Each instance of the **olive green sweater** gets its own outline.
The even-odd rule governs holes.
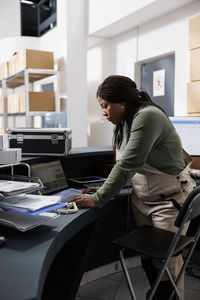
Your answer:
[[[96,193],[91,196],[97,207],[101,207],[113,197],[119,193],[119,192],[125,185],[146,162],[153,167],[168,174],[177,174],[182,171],[185,167],[182,151],[182,147],[180,139],[175,130],[171,122],[161,110],[153,106],[146,106],[138,111],[133,118],[130,137],[127,144],[126,129],[126,123],[123,128],[124,136],[120,149],[123,153],[122,158],[116,163],[107,179],[101,188]]]

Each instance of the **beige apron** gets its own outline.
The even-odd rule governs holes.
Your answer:
[[[168,230],[174,232],[178,229],[174,226],[174,222],[177,216],[178,212],[173,203],[173,200],[181,206],[187,196],[194,187],[196,183],[191,179],[189,171],[191,162],[188,164],[184,170],[177,175],[171,175],[158,170],[146,163],[145,163],[141,169],[131,178],[132,188],[132,201],[135,219],[137,225],[150,224],[156,227]],[[173,277],[176,277],[182,265],[182,258],[180,254],[179,256],[171,259],[168,266]],[[179,290],[183,298],[184,296],[184,277],[179,284]],[[116,160],[120,159],[123,153],[118,150],[116,153]],[[155,259],[154,263],[155,268],[159,268],[159,263]],[[167,275],[163,275],[163,281],[168,279]],[[189,224],[184,228],[184,233],[186,233]]]

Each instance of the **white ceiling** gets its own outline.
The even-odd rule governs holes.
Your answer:
[[[124,32],[129,30],[137,26],[145,23],[156,18],[173,11],[190,4],[196,1],[197,0],[156,0],[148,5],[122,18],[103,28],[92,33],[89,37],[94,39],[97,38],[110,38],[123,33]]]

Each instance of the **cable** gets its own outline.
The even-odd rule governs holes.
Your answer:
[[[78,208],[75,202],[70,202],[66,208],[60,208],[56,210],[61,214],[67,214],[76,213],[78,210]]]

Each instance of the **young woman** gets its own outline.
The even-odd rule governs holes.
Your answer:
[[[152,102],[147,93],[138,90],[134,81],[127,77],[114,75],[107,78],[99,86],[97,92],[97,99],[107,120],[115,124],[114,137],[114,147],[116,154],[116,163],[106,181],[100,189],[87,189],[85,194],[81,195],[76,195],[73,199],[79,207],[101,207],[120,191],[127,183],[131,181],[133,190],[132,201],[134,213],[137,225],[148,224],[168,230],[175,231],[174,222],[178,212],[176,206],[184,201],[186,197],[195,185],[189,174],[189,165],[190,157],[182,149],[181,141],[169,119],[162,108]],[[142,265],[147,275],[150,285],[152,285],[159,266],[156,262],[142,257]],[[161,283],[158,288],[154,299],[164,300],[169,298],[171,284],[167,277],[164,276]],[[179,256],[170,260],[169,269],[175,277],[182,264],[182,258]],[[180,294],[184,294],[183,279],[179,286]],[[87,194],[90,191],[96,192],[93,195]]]

